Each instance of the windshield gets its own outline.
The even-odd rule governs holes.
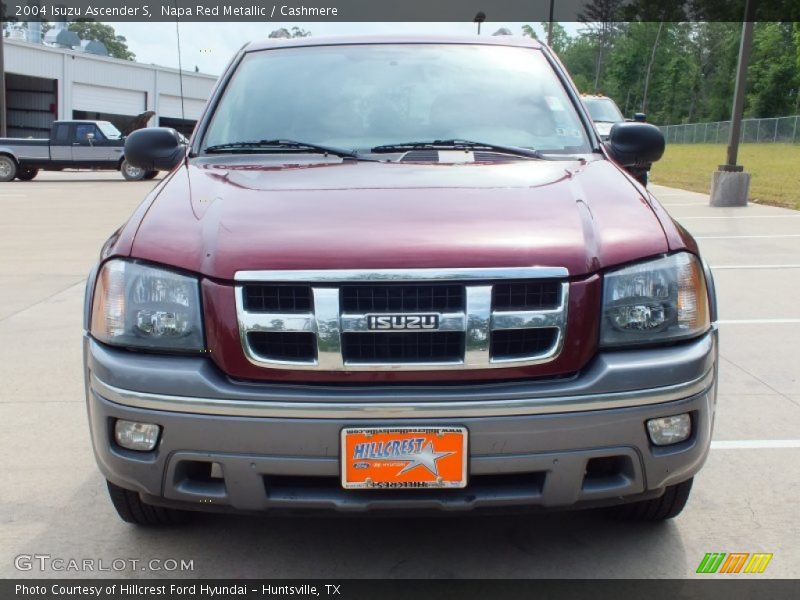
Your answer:
[[[119,139],[122,135],[120,131],[111,123],[107,121],[96,121],[97,126],[103,134],[107,139]]]
[[[268,50],[247,54],[226,88],[211,121],[203,147],[250,140],[285,139],[341,148],[366,151],[377,146],[419,141],[446,140],[468,140],[561,153],[591,152],[585,130],[553,69],[538,49],[474,45],[383,44],[379,45],[339,45]]]
[[[610,122],[614,123],[624,121],[624,117],[613,100],[609,98],[582,98],[588,110],[593,121],[604,122]]]

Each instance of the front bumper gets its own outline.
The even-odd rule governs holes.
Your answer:
[[[690,478],[701,468],[708,452],[716,400],[716,331],[699,339],[667,348],[600,353],[586,370],[569,379],[461,385],[320,386],[234,382],[220,373],[209,359],[144,355],[111,348],[84,338],[87,399],[94,450],[101,471],[112,483],[141,493],[147,502],[191,508],[254,511],[307,508],[358,511],[372,509],[427,509],[462,510],[485,507],[564,507],[622,502],[658,495],[667,487]],[[464,490],[345,491],[339,485],[339,433],[344,426],[461,425],[470,431],[469,484]],[[112,442],[115,418],[157,423],[164,429],[157,449],[148,453],[130,452]],[[645,420],[687,412],[692,416],[693,435],[685,442],[667,447],[654,447],[647,438]],[[222,478],[209,478],[210,462],[220,465]]]

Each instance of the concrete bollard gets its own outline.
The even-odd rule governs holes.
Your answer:
[[[712,175],[710,202],[710,206],[721,207],[747,206],[748,202],[750,180],[751,174],[743,171],[717,170]]]

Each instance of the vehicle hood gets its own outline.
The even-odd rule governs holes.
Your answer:
[[[571,276],[583,275],[605,267],[668,251],[667,239],[658,219],[637,188],[609,161],[601,159],[566,161],[533,160],[456,164],[340,161],[289,165],[250,157],[194,158],[171,174],[139,225],[130,254],[228,281],[240,270],[297,269],[566,266]]]

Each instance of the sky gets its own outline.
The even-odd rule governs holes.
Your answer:
[[[196,65],[201,72],[219,75],[237,50],[246,42],[267,38],[271,31],[284,27],[289,29],[295,25],[309,31],[315,36],[331,35],[388,34],[439,34],[472,35],[476,33],[476,24],[467,22],[453,23],[341,23],[337,22],[287,23],[274,22],[258,23],[214,23],[182,22],[180,26],[181,47],[183,68],[188,71],[193,71]],[[118,34],[127,38],[129,48],[135,53],[137,61],[177,68],[178,64],[175,23],[165,22],[152,23],[120,22],[111,24]],[[482,26],[482,34],[490,35],[502,27],[508,28],[515,35],[521,35],[522,23],[485,22]],[[576,24],[564,24],[569,33],[573,33]],[[538,22],[533,26],[541,38],[543,32]]]

